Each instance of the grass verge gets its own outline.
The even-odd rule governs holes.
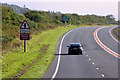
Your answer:
[[[112,33],[116,39],[120,42],[120,27],[116,27],[118,28],[114,28],[112,31]]]
[[[28,65],[38,58],[40,56],[42,56],[40,60],[38,60],[36,64],[30,68],[29,69],[26,73],[23,73],[25,74],[20,77],[23,78],[21,77],[28,78],[35,78],[42,77],[45,72],[52,61],[54,57],[55,51],[55,50],[57,43],[58,42],[60,37],[66,32],[72,29],[77,28],[76,26],[72,26],[70,27],[65,28],[63,27],[59,27],[52,30],[45,31],[37,35],[32,36],[32,39],[29,41],[27,41],[27,52],[25,53],[24,54],[23,49],[18,52],[13,52],[8,55],[4,56],[2,60],[3,60],[2,67],[2,78],[10,78],[17,74],[19,74],[21,70],[23,70],[26,65]],[[41,51],[41,49],[42,49],[44,45],[49,45],[49,46],[46,51]]]

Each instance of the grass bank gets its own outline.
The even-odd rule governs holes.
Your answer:
[[[112,31],[112,33],[116,39],[120,42],[120,27],[116,27],[118,28],[114,28]]]

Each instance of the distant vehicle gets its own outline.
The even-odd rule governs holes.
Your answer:
[[[71,43],[70,46],[66,46],[68,47],[68,54],[71,55],[77,55],[81,54],[82,56],[83,53],[82,48],[83,46],[79,43]]]

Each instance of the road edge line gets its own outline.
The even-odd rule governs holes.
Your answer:
[[[98,35],[97,35],[99,30],[103,28],[104,28],[106,27],[102,27],[97,29],[94,31],[94,38],[97,44],[101,47],[106,51],[117,58],[120,59],[120,55],[112,50],[110,49],[102,43],[98,37]],[[108,26],[107,25],[107,27],[108,27]]]
[[[68,32],[63,36],[60,44],[59,53],[57,64],[54,74],[52,75],[52,79],[50,80],[53,80],[55,78],[59,68],[61,56],[60,53],[61,55],[62,44],[64,39],[68,34],[74,30],[76,30],[77,29],[73,29],[73,30],[71,30]]]
[[[115,28],[116,27],[112,28],[109,30],[110,37],[111,36],[116,42],[120,43],[115,37],[114,38],[111,32],[113,31],[111,30]]]

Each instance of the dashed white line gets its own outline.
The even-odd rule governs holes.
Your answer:
[[[91,60],[90,58],[89,60]]]
[[[99,70],[99,68],[95,68],[98,70]]]
[[[103,78],[104,76],[105,78],[104,74],[101,74]]]
[[[88,57],[88,55],[85,56]]]
[[[91,63],[94,65],[96,63]]]

